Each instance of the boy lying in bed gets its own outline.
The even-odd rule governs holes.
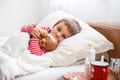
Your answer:
[[[28,48],[32,54],[41,55],[45,53],[47,51],[51,51],[55,49],[56,49],[56,48],[59,43],[60,42],[65,39],[78,33],[79,33],[81,28],[79,24],[76,20],[69,18],[65,18],[60,20],[56,23],[55,23],[52,29],[52,30],[48,27],[43,27],[39,28],[35,26],[37,25],[26,25],[21,28],[21,32],[25,32],[29,33],[31,37],[29,45],[29,48]],[[49,37],[49,39],[47,35],[48,35],[49,32],[50,37],[49,35]],[[39,39],[40,41],[40,46],[39,43]],[[42,44],[44,44],[44,48],[43,46]],[[52,47],[51,45],[52,43]]]

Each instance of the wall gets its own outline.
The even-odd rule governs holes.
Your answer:
[[[17,30],[19,30],[21,26],[23,26],[25,24],[31,24],[38,23],[41,18],[43,17],[40,17],[46,15],[42,12],[47,12],[42,9],[45,9],[43,5],[42,7],[43,3],[42,4],[40,0],[0,0],[0,36],[5,36],[11,34]]]
[[[120,4],[120,0],[56,0],[54,1],[55,0],[51,0],[49,1],[53,1],[55,2],[52,2],[52,6],[51,10],[54,10],[52,11],[60,9],[65,11],[69,13],[82,20],[87,21],[94,22],[105,23],[113,25],[118,26],[120,27],[120,8],[119,10]]]
[[[109,24],[111,25],[120,26],[120,8],[119,10],[120,4],[120,0],[0,0],[0,36],[5,36],[11,34],[17,30],[19,30],[22,25],[26,24],[30,24],[37,23],[43,18],[50,13],[57,10],[62,10],[84,21],[92,22],[96,22]]]

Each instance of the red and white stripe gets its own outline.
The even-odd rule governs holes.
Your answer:
[[[39,39],[35,38],[31,38],[30,41],[29,45],[29,49],[31,53],[32,54],[39,55],[40,56],[46,53],[46,50],[41,49],[39,43]]]
[[[31,54],[39,55],[39,56],[46,53],[46,50],[44,50],[40,48],[39,39],[33,38],[31,38],[29,42],[29,48],[28,49],[30,50]],[[33,28],[37,27],[36,26],[35,24],[30,25],[29,23],[28,25],[24,25],[21,29],[21,32],[25,32],[31,34]],[[50,31],[50,28],[46,26],[43,26],[39,28],[49,31]]]
[[[87,80],[84,75],[84,72],[70,72],[62,76],[64,77],[64,78],[68,80],[72,80],[73,78],[77,78],[77,80]]]

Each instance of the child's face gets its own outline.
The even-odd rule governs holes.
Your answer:
[[[53,35],[55,39],[59,42],[71,36],[73,34],[69,31],[68,26],[66,26],[64,22],[61,22],[59,23],[53,27],[51,34]]]

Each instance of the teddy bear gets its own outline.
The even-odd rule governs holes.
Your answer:
[[[56,49],[58,45],[58,43],[51,34],[48,33],[47,35],[43,34],[41,34],[41,36],[40,43],[39,43],[41,48],[45,49],[47,51],[52,51]]]
[[[45,32],[41,32],[41,35],[40,33],[39,38],[34,38],[36,37],[31,36],[29,43],[29,45],[28,49],[29,49],[31,54],[39,55],[40,56],[44,54],[49,51],[52,51],[56,49],[58,45],[58,41],[49,33],[47,31]]]

